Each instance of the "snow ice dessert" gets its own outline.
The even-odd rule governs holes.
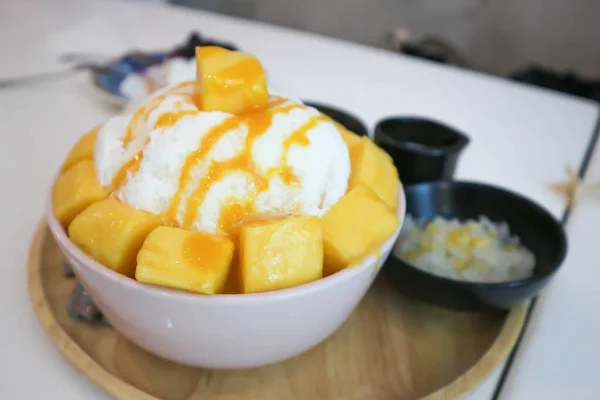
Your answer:
[[[110,119],[98,133],[95,148],[95,169],[101,185],[110,188],[120,200],[132,207],[161,215],[167,224],[213,234],[231,234],[236,224],[250,215],[259,218],[294,214],[322,216],[345,193],[350,172],[349,153],[335,125],[314,109],[281,97],[271,96],[263,108],[236,115],[220,111],[203,111],[194,103],[195,81],[170,88],[147,101],[134,114]]]
[[[280,289],[310,282],[343,269],[369,255],[394,233],[399,223],[396,213],[399,179],[390,157],[367,138],[351,133],[316,110],[295,100],[269,93],[261,63],[251,55],[215,47],[197,48],[197,79],[170,86],[149,97],[131,114],[116,116],[82,137],[69,154],[53,187],[54,215],[68,231],[71,240],[96,260],[112,270],[142,282],[206,294],[259,292]]]

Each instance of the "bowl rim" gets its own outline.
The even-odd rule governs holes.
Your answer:
[[[546,218],[554,223],[559,234],[559,251],[557,257],[551,264],[551,268],[546,273],[536,273],[534,268],[534,274],[527,278],[516,280],[500,282],[475,282],[458,280],[434,274],[419,268],[397,257],[392,249],[386,263],[393,262],[409,268],[423,275],[443,283],[458,286],[465,288],[490,290],[490,289],[523,287],[549,277],[556,273],[563,263],[568,251],[568,239],[565,231],[561,223],[542,205],[514,191],[497,185],[481,182],[469,180],[453,180],[449,181],[441,180],[434,181],[422,182],[406,186],[406,191],[415,190],[421,187],[439,187],[443,188],[470,187],[481,189],[488,189],[523,202],[540,213]],[[405,209],[405,216],[409,214]]]
[[[379,261],[385,251],[383,249],[390,248],[389,255],[391,255],[398,236],[405,219],[406,209],[406,199],[402,183],[399,189],[397,214],[399,218],[399,224],[396,230],[373,254],[369,254],[359,263],[312,282],[288,288],[265,292],[242,294],[220,294],[206,295],[142,283],[134,279],[118,273],[96,261],[81,250],[71,241],[61,224],[54,216],[52,202],[52,192],[53,182],[46,197],[45,212],[47,221],[52,235],[61,249],[61,252],[67,253],[83,266],[102,276],[103,278],[148,296],[166,298],[184,302],[200,302],[224,304],[247,304],[272,300],[279,300],[297,297],[307,296],[319,291],[325,290],[329,287],[345,282],[371,268],[375,272],[382,269],[384,263],[377,269],[373,267]]]
[[[370,137],[369,133],[370,133],[369,129],[366,123],[358,115],[353,112],[340,107],[331,103],[308,99],[302,98],[301,101],[306,106],[315,108],[321,112],[321,109],[326,109],[337,113],[342,114],[351,119],[364,130],[364,134],[357,132],[352,132],[358,135]]]

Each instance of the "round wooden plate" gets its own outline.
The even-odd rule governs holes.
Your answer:
[[[28,269],[28,282],[31,301],[42,326],[59,350],[93,382],[117,399],[128,400],[214,400],[347,399],[455,399],[478,385],[505,359],[517,339],[525,317],[525,304],[508,313],[495,315],[466,313],[448,310],[403,298],[382,279],[377,280],[358,308],[339,330],[327,340],[310,351],[280,364],[245,371],[218,371],[190,368],[158,358],[138,348],[114,330],[101,323],[76,322],[68,316],[66,310],[67,299],[75,281],[62,275],[63,256],[44,222],[38,229],[31,245]]]

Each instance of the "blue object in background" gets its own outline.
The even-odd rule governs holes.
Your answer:
[[[224,42],[202,37],[198,32],[192,32],[184,43],[170,51],[154,52],[147,53],[138,51],[129,53],[105,66],[93,68],[93,80],[95,85],[102,90],[112,95],[126,99],[126,96],[120,92],[120,86],[123,81],[128,75],[145,71],[150,67],[161,64],[170,58],[177,57],[182,57],[188,59],[195,57],[195,48],[206,46],[217,46],[232,50],[238,50],[236,46],[230,43]]]
[[[136,53],[131,53],[105,66],[93,69],[93,79],[95,84],[101,89],[115,96],[125,97],[120,91],[120,86],[123,81],[128,75],[145,71],[152,66],[162,64],[168,57],[168,53],[164,52],[150,53],[144,53],[138,52]]]

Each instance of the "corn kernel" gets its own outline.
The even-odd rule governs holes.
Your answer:
[[[451,230],[448,234],[448,240],[449,244],[461,247],[467,247],[470,243],[470,238],[468,234],[466,234],[460,230]]]
[[[491,239],[487,237],[475,237],[471,239],[471,245],[475,248],[484,248],[490,245],[491,243]]]
[[[433,241],[432,244],[432,251],[438,253],[443,252],[444,250],[444,243],[437,241]]]
[[[431,238],[427,236],[423,236],[421,239],[421,246],[424,251],[428,252],[432,250],[432,242]]]
[[[425,234],[432,235],[436,234],[440,232],[440,230],[439,226],[434,223],[430,223],[426,228],[425,230]]]
[[[408,261],[412,261],[417,259],[421,254],[422,253],[417,250],[410,250],[402,253],[402,258]]]
[[[477,222],[473,221],[469,221],[465,226],[468,232],[474,232],[478,230],[480,225]]]
[[[455,259],[452,260],[453,267],[458,271],[461,271],[466,269],[467,265],[467,260],[463,260],[455,258]]]
[[[473,268],[479,270],[483,271],[487,270],[487,266],[483,263],[479,261],[475,261],[473,264]]]
[[[496,239],[497,237],[497,235],[495,231],[488,229],[485,230],[486,235],[492,239]]]

